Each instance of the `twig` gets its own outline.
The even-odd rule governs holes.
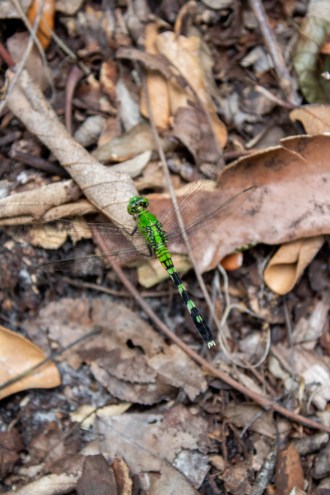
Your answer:
[[[82,287],[111,295],[117,297],[127,298],[131,298],[131,295],[126,292],[128,291],[119,291],[97,284],[88,282],[84,282],[80,280],[75,280],[68,277],[63,277],[62,280],[75,287],[81,288]],[[166,291],[160,291],[148,292],[142,291],[140,293],[141,297],[154,298],[158,298],[161,296],[168,296],[170,292]]]
[[[65,169],[58,165],[50,162],[44,159],[21,151],[14,148],[11,154],[11,158],[15,159],[36,169],[47,172],[51,174],[57,175],[64,178],[68,178],[69,176]]]
[[[267,48],[273,60],[274,66],[278,77],[278,81],[281,88],[291,104],[295,105],[299,105],[299,99],[297,93],[294,89],[293,82],[289,72],[286,66],[285,61],[279,46],[267,20],[266,13],[261,0],[249,0],[250,6],[256,16]]]
[[[126,277],[123,271],[109,255],[106,256],[114,271],[128,291],[129,291],[140,306],[160,330],[173,342],[177,345],[188,355],[195,361],[201,365],[210,375],[220,379],[234,389],[238,391],[258,404],[266,410],[272,410],[294,421],[302,424],[310,428],[328,432],[330,433],[330,427],[317,422],[288,410],[274,402],[270,399],[247,388],[222,371],[217,369],[196,353],[169,329],[157,316],[150,307],[141,297],[137,290]],[[107,246],[100,232],[92,228],[95,239],[105,256],[107,252]]]

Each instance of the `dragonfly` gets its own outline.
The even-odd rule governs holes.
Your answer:
[[[127,213],[132,216],[135,223],[134,229],[129,231],[127,227],[119,227],[102,223],[89,223],[85,225],[67,220],[63,221],[66,229],[74,233],[97,229],[101,235],[109,239],[115,247],[109,253],[102,255],[95,255],[48,262],[38,267],[46,271],[55,269],[64,270],[76,263],[84,265],[89,258],[115,259],[117,261],[131,259],[138,254],[140,258],[145,257],[156,257],[175,285],[183,301],[200,336],[209,349],[217,345],[212,332],[187,290],[176,269],[168,246],[178,241],[182,243],[182,233],[178,227],[174,228],[175,208],[171,209],[161,222],[149,209],[149,200],[142,196],[132,196],[126,203]],[[200,226],[205,224],[216,217],[220,220],[240,207],[251,195],[256,186],[252,186],[242,190],[223,203],[211,209],[207,212],[200,212],[200,204],[197,199],[198,193],[202,186],[200,181],[191,185],[183,196],[178,201],[177,206],[184,220],[186,235],[190,235],[197,231]],[[127,234],[134,235],[139,237],[133,245],[127,247]]]
[[[207,344],[208,348],[214,347],[216,344],[212,332],[192,299],[176,270],[167,246],[167,237],[161,222],[148,210],[149,206],[149,200],[142,196],[133,196],[129,201],[127,207],[128,214],[133,216],[136,223],[135,231],[139,231],[144,238],[149,250],[150,256],[155,255],[174,283],[179,293],[183,300],[195,326],[204,342]]]

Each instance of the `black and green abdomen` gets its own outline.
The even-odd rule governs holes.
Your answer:
[[[180,278],[173,264],[171,256],[166,247],[167,246],[160,246],[155,252],[156,257],[158,258],[165,270],[166,270],[176,286],[198,331],[203,340],[208,346],[209,348],[216,345],[214,339],[212,332],[193,301]]]

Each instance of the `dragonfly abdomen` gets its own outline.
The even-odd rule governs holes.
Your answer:
[[[209,348],[216,345],[211,331],[189,294],[180,278],[172,261],[170,254],[165,246],[160,246],[155,250],[155,254],[162,265],[169,275],[176,286],[198,331],[202,338]]]

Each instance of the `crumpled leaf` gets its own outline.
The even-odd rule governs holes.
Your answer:
[[[275,426],[275,422],[272,413],[269,412],[260,414],[262,410],[259,406],[252,404],[241,404],[239,405],[232,402],[225,406],[224,414],[227,420],[239,428],[243,428],[249,425],[249,429],[270,438],[275,438],[277,433],[277,429],[283,434],[290,429],[288,422],[285,420],[280,420],[279,424]]]
[[[59,373],[56,366],[49,360],[35,370],[29,372],[29,370],[43,361],[46,357],[41,349],[24,337],[1,326],[0,327],[0,386],[20,375],[23,374],[18,380],[0,389],[0,399],[20,391],[32,388],[52,388],[60,385],[61,381]]]
[[[309,394],[314,405],[321,411],[327,407],[327,404],[330,400],[330,375],[329,364],[326,358],[319,356],[313,351],[305,350],[302,345],[294,345],[295,367],[295,374],[301,376],[307,389],[306,393]],[[288,348],[281,344],[277,344],[276,346],[273,346],[274,354],[281,356],[281,362],[283,363],[286,370],[290,370],[292,366],[292,349]],[[292,379],[285,381],[285,378],[283,374],[284,384],[288,390],[292,390]]]
[[[302,106],[295,109],[290,112],[290,117],[292,121],[300,121],[303,125],[305,129],[308,134],[319,134],[330,131],[330,105],[323,104],[311,104]]]
[[[173,464],[178,455],[184,451],[192,452],[198,450],[201,454],[208,450],[207,423],[202,417],[191,414],[184,406],[180,405],[169,410],[164,414],[130,413],[97,421],[96,429],[104,440],[102,446],[102,452],[112,457],[116,455],[123,456],[133,474],[152,471],[162,473],[165,465]],[[195,475],[199,471],[199,481],[194,480],[196,486],[200,485],[205,475],[204,468],[200,472],[197,468]]]
[[[157,148],[156,144],[155,144],[151,128],[149,124],[145,122],[141,122],[122,135],[114,138],[110,141],[100,146],[92,153],[93,157],[102,162],[122,162],[131,159],[135,156],[148,151],[156,150]]]
[[[168,31],[160,33],[156,41],[158,52],[166,57],[179,71],[185,78],[193,88],[207,110],[211,119],[212,127],[219,145],[223,148],[227,140],[227,132],[225,126],[219,119],[215,108],[209,94],[205,72],[201,59],[201,42],[200,38],[193,36],[188,37],[182,36],[178,36],[173,32]],[[170,91],[171,109],[174,115],[180,107],[187,106],[187,102],[189,98],[186,92],[170,84]]]
[[[205,391],[207,386],[203,372],[189,357],[172,346],[167,346],[160,335],[153,330],[147,323],[126,307],[101,298],[87,299],[74,299],[66,298],[56,302],[50,303],[41,310],[39,316],[30,321],[25,321],[24,326],[31,337],[41,345],[46,345],[43,339],[48,338],[58,342],[63,346],[67,346],[96,327],[102,328],[101,334],[92,336],[75,348],[71,348],[63,353],[63,357],[70,366],[77,369],[84,362],[88,364],[96,379],[114,396],[123,401],[144,404],[152,404],[172,395],[177,388],[182,388],[192,401],[200,392]],[[46,330],[41,336],[39,332],[40,327]]]
[[[239,247],[253,245],[260,242],[268,244],[279,244],[293,240],[330,233],[330,199],[329,194],[330,170],[327,158],[330,154],[330,135],[299,136],[282,140],[280,146],[252,154],[237,161],[222,171],[217,188],[204,190],[200,189],[194,195],[189,213],[189,222],[194,223],[208,214],[207,222],[202,220],[190,235],[190,241],[200,271],[212,269],[220,262],[222,258]],[[149,195],[154,214],[161,218],[171,209],[170,200],[165,199],[163,195]],[[249,186],[255,186],[254,190],[244,193],[233,200],[230,206],[221,211],[221,206]],[[172,252],[187,252],[179,241],[177,245],[173,245]]]
[[[68,180],[52,184],[28,191],[23,192],[0,199],[0,213],[1,225],[14,225],[30,223],[35,220],[46,220],[47,212],[53,208],[59,207],[62,209],[61,213],[65,212],[68,202],[78,200],[80,193],[79,189],[72,180]],[[49,220],[59,218],[51,215],[48,218]],[[86,214],[91,210],[85,208]],[[72,216],[72,209],[70,208],[70,213]]]
[[[264,280],[270,289],[280,295],[284,295],[291,291],[301,276],[303,272],[322,246],[324,242],[324,236],[318,236],[311,238],[298,240],[282,245],[269,262],[264,272]]]

